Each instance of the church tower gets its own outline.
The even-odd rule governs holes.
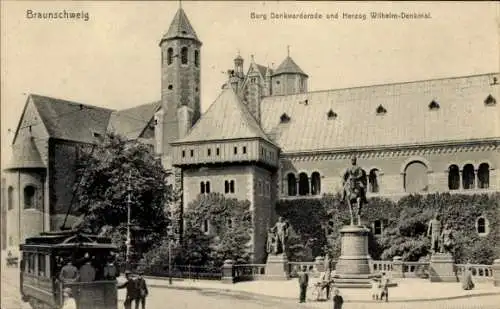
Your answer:
[[[159,44],[161,51],[161,93],[162,111],[157,120],[158,129],[161,133],[161,139],[158,151],[166,168],[170,168],[171,164],[170,157],[171,147],[170,143],[185,136],[194,123],[199,119],[201,113],[200,102],[200,59],[202,42],[198,38],[183,9],[179,8],[174,17],[167,32],[162,38]]]

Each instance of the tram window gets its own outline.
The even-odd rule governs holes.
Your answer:
[[[37,255],[38,259],[38,276],[40,276],[44,277],[46,274],[46,259],[44,254],[39,254]]]
[[[35,254],[31,253],[29,254],[28,265],[28,273],[33,274],[35,274],[35,258],[36,258]]]

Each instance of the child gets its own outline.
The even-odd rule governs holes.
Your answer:
[[[339,290],[337,289],[336,288],[334,292],[335,296],[333,298],[333,305],[334,303],[333,309],[342,309],[343,301],[342,295],[341,297],[339,294]]]
[[[381,293],[380,284],[376,278],[373,278],[371,282],[371,288],[372,300],[377,300],[381,299]]]
[[[74,298],[71,297],[71,288],[65,288],[63,291],[63,304],[62,309],[76,309],[77,307],[76,303]]]

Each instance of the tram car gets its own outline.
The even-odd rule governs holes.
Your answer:
[[[105,275],[107,265],[113,258],[117,250],[109,238],[85,234],[72,230],[69,231],[46,232],[34,237],[27,238],[24,244],[20,245],[22,259],[20,263],[20,290],[23,301],[28,302],[33,309],[60,309],[63,304],[63,291],[71,288],[71,295],[74,299],[78,309],[117,309],[117,285],[116,278],[118,270],[113,278]],[[85,282],[83,277],[73,282],[68,281],[60,278],[61,269],[71,261],[77,270],[85,263],[90,263],[95,271],[94,280]]]

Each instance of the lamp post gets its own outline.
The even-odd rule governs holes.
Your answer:
[[[127,225],[126,246],[126,268],[128,269],[130,265],[129,266],[130,261],[131,241],[131,235],[130,228],[131,222],[130,224],[131,216],[131,192],[132,190],[130,182],[131,176],[131,172],[129,172],[129,182],[127,190],[128,191],[127,202]]]
[[[171,234],[172,233],[168,233],[170,234],[169,238],[168,249],[168,256],[169,280],[169,284],[172,285],[172,265],[171,261],[172,261],[171,257],[172,251],[172,239],[170,238]]]

